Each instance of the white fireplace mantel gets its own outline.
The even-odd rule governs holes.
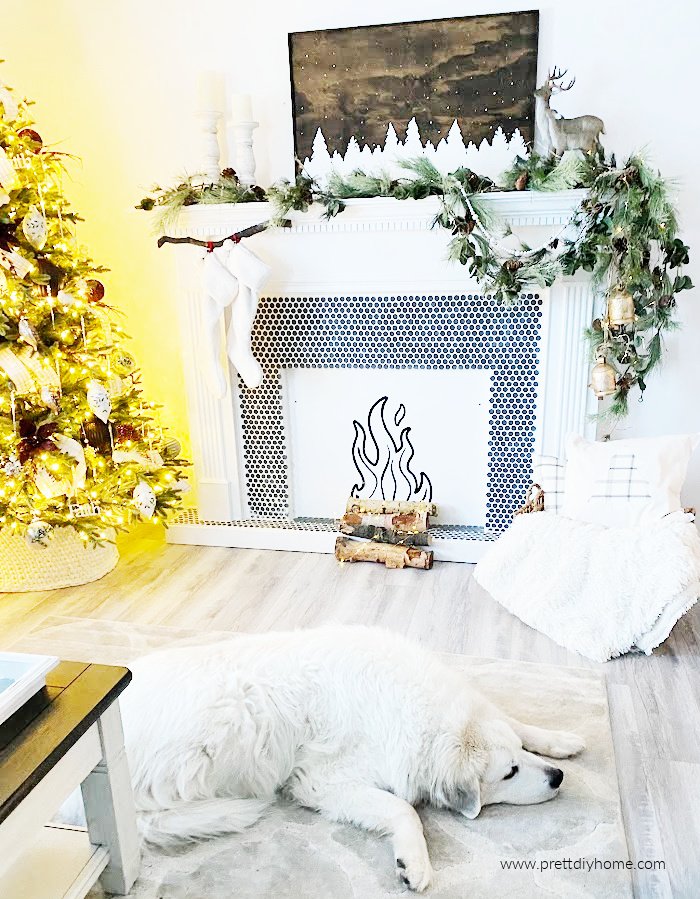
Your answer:
[[[419,201],[384,198],[347,201],[346,210],[329,221],[323,218],[321,207],[313,207],[306,213],[290,212],[291,228],[266,231],[248,240],[248,247],[272,267],[272,277],[260,302],[277,297],[438,297],[482,294],[463,266],[445,261],[449,232],[431,226],[440,202],[434,197]],[[244,445],[241,428],[241,397],[235,371],[227,369],[227,395],[218,400],[210,393],[197,360],[203,351],[201,262],[206,251],[189,245],[176,248],[180,289],[178,298],[191,429],[197,507],[169,529],[170,541],[218,545],[333,551],[333,527],[295,525],[293,503],[288,528],[283,520],[263,521],[251,513],[246,492]],[[588,388],[589,362],[581,334],[591,320],[595,299],[588,276],[561,279],[548,289],[531,288],[542,300],[534,450],[548,454],[561,454],[568,431],[591,435],[594,400]],[[532,245],[542,243],[563,228],[586,193],[582,191],[548,193],[524,192],[489,193],[481,198],[483,205],[505,220]],[[184,208],[172,235],[215,240],[271,217],[269,203],[229,205],[201,205]],[[436,558],[472,561],[479,557],[489,536],[481,540],[455,542],[436,540]],[[221,352],[224,359],[224,326],[221,322]]]

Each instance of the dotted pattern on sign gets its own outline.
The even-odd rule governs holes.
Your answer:
[[[289,516],[289,458],[284,422],[281,368],[448,369],[491,369],[491,412],[489,433],[486,531],[498,533],[505,529],[522,502],[531,477],[531,459],[535,436],[539,344],[543,303],[538,294],[524,294],[513,305],[500,305],[491,298],[476,294],[439,296],[425,295],[385,297],[268,297],[261,299],[253,331],[252,350],[264,370],[264,381],[258,389],[247,389],[239,378],[239,389],[246,492],[251,518]]]

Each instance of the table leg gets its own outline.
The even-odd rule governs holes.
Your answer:
[[[119,705],[117,700],[98,720],[98,726],[103,758],[82,783],[82,791],[90,839],[93,844],[105,846],[109,852],[110,860],[101,877],[101,882],[105,890],[122,895],[129,892],[138,874],[140,859],[139,839],[137,834],[134,802],[130,776],[125,752]]]

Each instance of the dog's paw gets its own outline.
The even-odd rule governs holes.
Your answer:
[[[549,734],[547,745],[543,750],[543,754],[552,758],[568,758],[576,755],[585,749],[585,743],[583,739],[576,734],[563,731],[554,731]]]
[[[430,885],[433,873],[427,850],[419,852],[404,852],[401,857],[396,858],[396,872],[401,882],[410,889],[420,893]]]

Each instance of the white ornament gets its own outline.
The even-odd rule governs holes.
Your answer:
[[[5,475],[9,477],[13,477],[21,471],[22,466],[18,459],[14,456],[10,456],[2,465],[2,469]]]
[[[110,398],[107,390],[103,384],[96,380],[92,380],[88,383],[87,394],[87,401],[90,408],[94,415],[104,423],[108,422],[112,407]]]
[[[28,319],[24,315],[19,319],[18,328],[19,340],[27,344],[36,352],[38,349],[38,342],[39,336],[37,331]]]
[[[76,299],[73,295],[62,290],[58,290],[57,297],[58,302],[61,306],[70,308],[76,303]]]
[[[40,389],[40,398],[42,402],[50,411],[56,415],[59,415],[60,409],[61,391],[53,386],[47,385],[43,385]]]
[[[34,545],[38,544],[45,545],[47,539],[52,529],[51,525],[38,519],[36,519],[28,525],[25,535],[26,540],[29,545]]]
[[[22,230],[25,237],[30,244],[39,252],[45,246],[48,235],[48,228],[46,218],[36,207],[32,205],[22,221]]]
[[[0,206],[6,205],[10,200],[10,199],[9,195],[2,190],[0,188]]]
[[[134,489],[133,494],[133,498],[136,506],[141,516],[149,519],[152,517],[156,507],[156,497],[152,488],[144,481],[140,481]]]

